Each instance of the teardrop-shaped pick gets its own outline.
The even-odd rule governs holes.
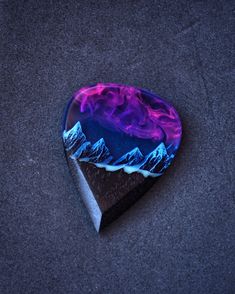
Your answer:
[[[63,141],[68,164],[84,202],[89,212],[97,232],[116,218],[150,188],[158,176],[162,175],[171,163],[180,144],[182,129],[180,119],[174,107],[157,96],[145,90],[125,85],[99,83],[91,86],[85,87],[76,92],[68,104],[63,125]]]

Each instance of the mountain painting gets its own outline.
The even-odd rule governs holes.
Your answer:
[[[65,148],[71,159],[83,162],[87,162],[93,164],[97,167],[106,169],[108,171],[115,171],[122,169],[127,173],[132,173],[137,172],[146,177],[150,176],[155,177],[162,175],[172,161],[179,146],[181,135],[181,124],[177,113],[173,107],[158,97],[155,97],[144,90],[140,90],[129,86],[121,86],[113,84],[97,84],[97,85],[81,89],[74,96],[72,102],[69,107],[71,113],[63,131],[63,139]],[[91,138],[87,138],[86,134]],[[96,133],[101,136],[96,136]]]

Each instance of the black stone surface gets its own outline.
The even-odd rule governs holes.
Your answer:
[[[90,163],[80,162],[76,159],[72,159],[67,155],[67,161],[76,186],[80,195],[86,204],[88,200],[87,209],[98,232],[115,220],[132,205],[151,188],[156,181],[156,178],[150,177],[145,178],[142,174],[136,173],[128,174],[121,169],[114,172],[107,171],[103,168],[99,168]],[[95,202],[95,204],[100,211],[100,215],[92,217],[96,210],[94,208],[91,202]],[[88,190],[83,188],[84,184],[89,186],[91,193],[91,199],[87,197]],[[80,172],[77,172],[79,168]]]
[[[118,293],[234,293],[234,226],[234,172],[232,158],[234,147],[234,68],[232,31],[234,6],[233,1],[144,1],[1,1],[1,56],[2,63],[0,113],[1,124],[0,213],[0,293],[44,293]],[[123,83],[149,89],[172,102],[182,117],[184,134],[181,147],[174,163],[162,178],[132,207],[99,235],[95,231],[74,185],[65,160],[61,138],[61,123],[63,110],[69,98],[76,89],[98,81]]]

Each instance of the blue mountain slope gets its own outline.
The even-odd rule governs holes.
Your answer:
[[[125,165],[129,166],[136,165],[143,161],[144,160],[144,156],[143,155],[139,149],[138,147],[137,147],[132,150],[124,155],[119,159],[114,162],[113,165]]]
[[[90,142],[88,141],[87,141],[77,148],[75,152],[71,155],[71,158],[76,159],[82,158],[86,158],[89,157],[89,154],[91,150],[92,146]]]
[[[106,147],[105,142],[103,138],[100,139],[100,140],[93,144],[89,150],[87,152],[85,157],[80,157],[81,162],[82,161],[86,161],[96,163],[109,163],[112,159],[112,157],[110,153],[108,148]]]
[[[162,168],[161,164],[164,159],[164,161],[167,159],[168,155],[164,143],[162,143],[150,153],[146,156],[144,161],[139,167],[140,169],[147,170],[153,173],[156,172],[157,172]]]
[[[68,151],[75,147],[76,146],[81,146],[82,144],[86,142],[86,137],[82,131],[81,125],[79,121],[68,131],[64,131],[63,134],[63,139],[66,150]]]

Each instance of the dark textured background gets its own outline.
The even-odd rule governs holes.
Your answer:
[[[232,59],[233,1],[118,1],[1,1],[1,41],[3,68],[1,94],[1,157],[0,256],[0,294],[55,293],[115,293],[234,293],[234,229],[235,225],[234,216],[232,149],[233,118],[234,113],[232,77],[234,73]],[[150,89],[172,102],[180,114],[183,122],[184,136],[180,151],[172,167],[143,198],[118,220],[100,235],[96,233],[74,186],[65,161],[60,134],[60,129],[63,110],[71,94],[80,87],[97,81],[125,83]]]

